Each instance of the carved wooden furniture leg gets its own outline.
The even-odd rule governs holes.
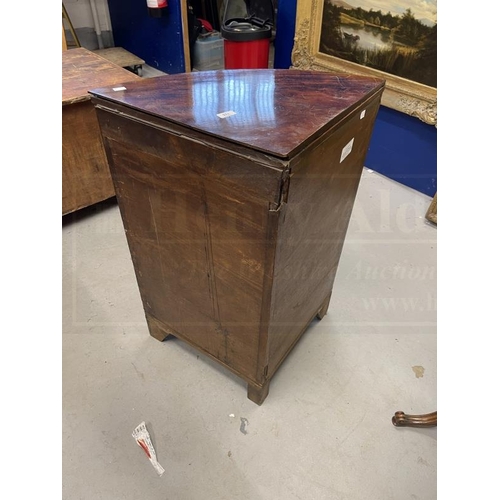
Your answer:
[[[322,304],[316,316],[319,320],[324,319],[322,318],[326,315],[329,305],[331,296],[331,292],[330,292]]]
[[[437,426],[437,411],[431,413],[419,415],[408,415],[401,411],[397,411],[392,418],[392,422],[394,426],[401,427],[405,426],[414,427],[432,427]]]
[[[247,397],[256,404],[260,406],[264,401],[268,395],[269,391],[270,380],[268,380],[263,386],[259,386],[248,383]]]

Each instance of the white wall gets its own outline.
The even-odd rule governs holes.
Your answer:
[[[90,0],[64,0],[63,2],[73,25],[75,29],[80,28],[94,28],[94,23],[90,4]],[[112,29],[109,12],[107,0],[95,0],[101,31],[112,31]]]

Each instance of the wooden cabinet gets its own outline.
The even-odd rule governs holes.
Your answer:
[[[129,83],[120,93],[107,88],[91,90],[95,104],[150,333],[160,341],[173,334],[230,369],[248,382],[248,398],[260,405],[267,396],[271,378],[312,320],[326,313],[341,252],[364,161],[384,85],[383,79],[294,70],[237,70],[173,75]]]
[[[102,142],[97,119],[88,90],[97,86],[111,85],[116,86],[131,80],[141,80],[138,76],[114,64],[84,48],[77,48],[62,52],[62,214],[64,215],[114,196],[115,194]]]

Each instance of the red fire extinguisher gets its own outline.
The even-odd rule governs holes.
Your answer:
[[[168,5],[167,0],[147,0],[148,11],[150,16],[153,17],[161,17],[167,13],[167,9]]]

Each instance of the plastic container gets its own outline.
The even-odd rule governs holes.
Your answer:
[[[268,68],[270,43],[274,21],[274,8],[271,0],[228,0],[221,28],[221,34],[224,41],[224,69],[247,69]]]
[[[224,41],[221,37],[221,34],[217,32],[212,32],[207,35],[199,35],[194,45],[193,56],[193,70],[203,71],[224,69]]]

